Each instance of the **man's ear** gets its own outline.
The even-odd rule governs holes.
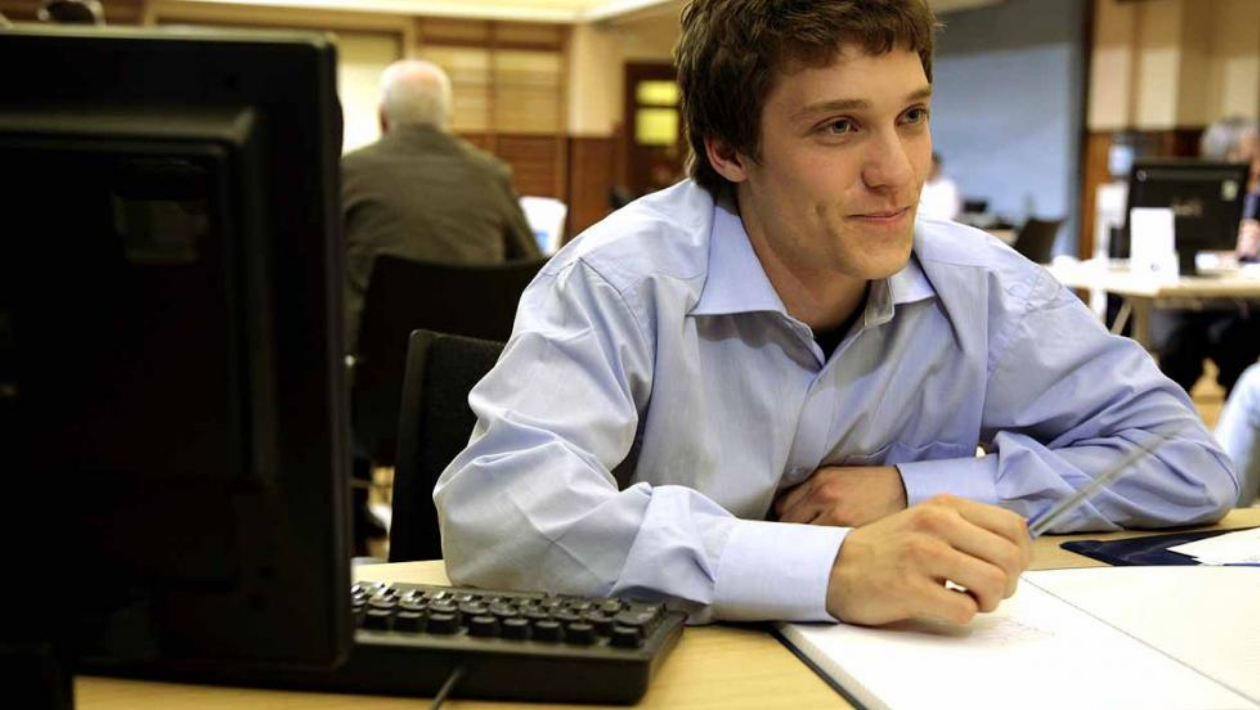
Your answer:
[[[724,140],[715,136],[711,135],[705,138],[705,147],[707,158],[715,171],[731,183],[739,183],[747,179],[747,163],[749,159],[737,151]]]

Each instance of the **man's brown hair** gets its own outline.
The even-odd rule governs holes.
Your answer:
[[[918,53],[929,82],[936,20],[925,0],[692,0],[682,13],[682,34],[674,53],[681,96],[681,114],[692,150],[689,166],[690,176],[714,195],[728,182],[710,165],[705,148],[706,136],[716,137],[743,155],[760,160],[759,141],[762,110],[778,71],[792,62],[811,67],[827,66],[843,45],[856,45],[871,55],[881,55],[900,47]]]

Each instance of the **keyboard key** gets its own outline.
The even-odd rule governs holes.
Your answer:
[[[593,626],[597,634],[601,636],[610,636],[613,630],[614,624],[613,618],[600,611],[592,610],[583,614],[583,620]]]
[[[621,648],[638,648],[642,643],[642,638],[639,629],[623,626],[615,626],[609,641],[610,646]]]
[[[427,624],[427,631],[432,634],[447,635],[457,634],[460,629],[459,621],[455,614],[445,613],[430,613]]]
[[[484,615],[472,616],[469,622],[468,630],[470,635],[478,637],[495,637],[499,635],[499,621],[494,615]]]
[[[394,616],[393,629],[400,632],[417,633],[424,631],[425,627],[426,617],[422,614],[411,611],[401,611]]]
[[[464,615],[471,616],[487,615],[489,611],[486,605],[478,601],[466,601],[459,604],[458,608]]]
[[[455,614],[459,612],[458,606],[453,602],[445,600],[441,600],[437,601],[432,601],[429,606],[430,613],[451,614]]]
[[[368,629],[381,631],[390,629],[392,622],[392,613],[387,610],[373,608],[368,611],[365,616],[362,623],[364,628]]]
[[[554,620],[548,619],[536,621],[533,625],[533,638],[537,640],[555,642],[560,640],[562,636],[562,628],[560,623]]]
[[[502,620],[501,625],[501,634],[504,639],[525,640],[531,638],[531,627],[530,623],[527,619],[520,617],[513,617]]]
[[[591,624],[583,622],[573,622],[568,624],[565,628],[564,638],[566,643],[577,645],[592,645],[595,641],[595,637],[594,628]]]

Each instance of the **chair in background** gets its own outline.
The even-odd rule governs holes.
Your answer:
[[[393,466],[397,446],[396,435],[408,340],[411,331],[422,328],[434,331],[502,341],[509,337],[521,294],[545,261],[533,260],[490,265],[460,265],[419,262],[390,256],[377,257],[364,302],[351,396],[353,430],[357,455],[379,466]]]
[[[398,428],[398,451],[393,490],[393,519],[389,555],[389,562],[440,559],[442,555],[437,517],[432,495],[438,476],[466,445],[476,421],[467,401],[469,391],[495,364],[503,348],[503,343],[418,330],[410,335]]]
[[[1030,217],[1020,229],[1013,245],[1014,249],[1035,263],[1044,264],[1050,263],[1053,255],[1053,248],[1058,232],[1064,221],[1063,219],[1049,220],[1042,220]]]

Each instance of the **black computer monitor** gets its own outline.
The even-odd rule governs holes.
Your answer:
[[[0,201],[0,457],[0,534],[8,567],[0,623],[0,664],[30,690],[64,696],[69,668],[76,672],[237,680],[266,669],[314,669],[334,667],[350,649],[348,512],[349,430],[341,346],[341,254],[338,169],[341,127],[335,91],[335,50],[328,38],[318,35],[48,28],[0,30]],[[6,704],[20,687],[6,686]]]
[[[1235,249],[1248,177],[1248,165],[1189,159],[1140,159],[1131,166],[1125,222],[1119,256],[1127,256],[1132,239],[1142,237],[1131,233],[1129,222],[1132,209],[1140,207],[1172,208],[1174,215],[1175,245],[1178,255],[1181,274],[1194,274],[1195,255],[1202,251],[1231,251]]]

